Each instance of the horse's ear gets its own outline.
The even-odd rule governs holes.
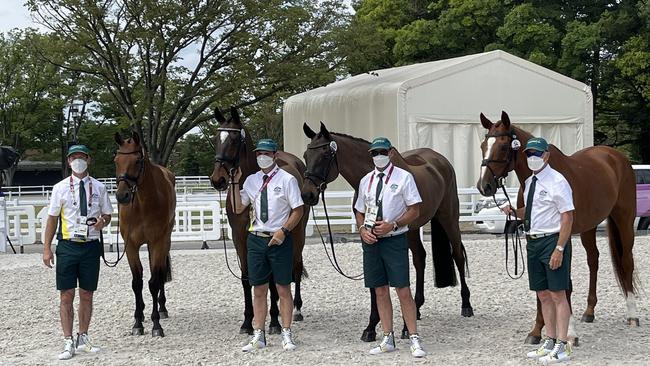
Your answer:
[[[114,136],[115,142],[120,146],[124,143],[123,139],[119,132],[116,132]]]
[[[327,129],[322,121],[320,123],[320,132],[321,136],[325,137],[326,139],[331,140],[331,136],[329,131]]]
[[[480,115],[480,119],[481,123],[484,128],[489,130],[493,125],[493,124],[482,112]]]
[[[504,111],[502,111],[501,117],[501,121],[505,128],[507,129],[509,128],[511,123],[508,114]]]
[[[132,133],[131,137],[134,143],[140,145],[140,138],[139,134],[135,131],[132,131]]]
[[[303,125],[303,130],[307,138],[312,139],[316,136],[316,132],[315,132],[308,126],[306,122]]]
[[[230,109],[231,117],[233,121],[234,122],[239,125],[241,125],[241,122],[239,114],[237,108],[233,106],[231,106]]]
[[[214,112],[214,116],[217,121],[221,124],[226,122],[226,120],[222,113],[221,112],[218,107],[215,107]]]

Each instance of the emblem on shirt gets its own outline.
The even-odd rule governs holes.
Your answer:
[[[544,190],[540,191],[540,196],[546,196],[548,192]]]
[[[392,184],[391,184],[390,188],[392,192],[395,192],[398,187],[398,185],[394,183]]]
[[[281,187],[278,186],[274,188],[274,192],[278,193],[281,192]]]

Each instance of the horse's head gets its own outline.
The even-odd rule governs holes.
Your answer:
[[[144,170],[146,156],[140,141],[140,137],[136,132],[132,132],[131,137],[124,140],[119,133],[115,133],[115,141],[118,146],[114,159],[116,170],[117,189],[116,194],[117,201],[122,204],[126,204],[132,201],[136,192]]]
[[[305,177],[301,191],[302,198],[305,204],[310,205],[314,205],[318,203],[318,195],[327,188],[327,184],[336,179],[339,173],[338,166],[336,161],[337,147],[337,143],[321,121],[319,134],[315,132],[305,123],[303,126],[303,130],[306,136],[311,140],[303,156],[306,164]]]
[[[216,152],[213,172],[210,178],[211,183],[214,188],[220,191],[225,191],[228,187],[229,178],[234,175],[235,171],[240,165],[240,157],[242,148],[246,145],[246,133],[243,125],[241,122],[238,111],[235,107],[230,107],[231,116],[227,121],[217,107],[215,108],[214,115],[219,124],[218,130],[219,134],[217,137],[215,147]]]
[[[485,196],[490,196],[495,194],[501,185],[501,181],[507,176],[508,172],[515,168],[515,157],[520,147],[520,143],[516,136],[507,113],[503,110],[500,121],[493,123],[481,113],[480,118],[482,124],[488,131],[481,145],[483,157],[479,179],[477,183],[477,187],[481,194]]]

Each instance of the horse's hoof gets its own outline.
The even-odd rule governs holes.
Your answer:
[[[164,337],[164,332],[162,328],[158,329],[152,329],[152,337]]]
[[[268,333],[271,334],[281,334],[281,326],[277,325],[271,325],[270,324]]]
[[[144,328],[138,328],[134,327],[133,329],[132,327],[132,335],[144,335]]]
[[[376,331],[372,330],[372,331],[367,330],[364,330],[362,335],[360,339],[365,342],[374,342],[376,339]]]
[[[294,313],[293,316],[293,321],[303,321],[304,319],[303,315],[300,313]]]
[[[403,328],[401,335],[401,339],[409,339],[409,334],[408,330],[404,329]]]
[[[468,307],[466,308],[462,308],[461,313],[462,316],[465,317],[470,317],[474,316],[473,308],[472,307]]]
[[[569,344],[570,342],[572,346],[577,347],[580,345],[579,342],[579,337],[574,337],[576,338],[570,339],[568,340]]]
[[[165,319],[169,318],[168,312],[166,311],[160,311],[159,314],[160,319]]]
[[[637,328],[640,324],[640,322],[639,318],[628,318],[627,321],[628,325],[633,326],[637,326]]]
[[[417,320],[421,320],[421,314],[419,309],[417,309]]]
[[[254,331],[253,332],[253,328],[249,328],[245,327],[242,326],[239,331],[239,334],[244,334],[253,335]]]
[[[590,323],[594,322],[595,317],[594,315],[584,314],[583,315],[581,319],[582,322]]]
[[[539,344],[541,341],[541,337],[539,336],[528,335],[524,342],[526,344]]]

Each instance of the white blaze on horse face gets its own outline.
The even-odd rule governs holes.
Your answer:
[[[220,132],[220,140],[222,144],[225,143],[226,140],[229,134],[227,131],[224,131]]]
[[[496,137],[489,137],[486,142],[486,149],[485,154],[483,158],[484,160],[488,160],[491,155],[491,152],[495,142],[496,142]],[[481,166],[480,175],[481,179],[485,179],[485,175],[487,168],[487,166]]]

